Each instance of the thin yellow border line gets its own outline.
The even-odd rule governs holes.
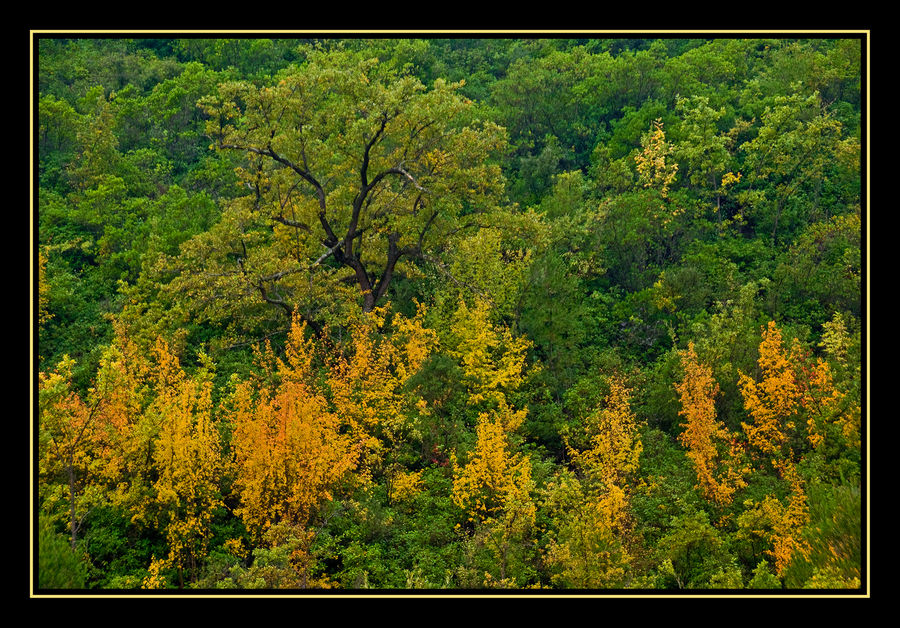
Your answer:
[[[720,30],[698,29],[617,29],[607,30],[585,29],[391,29],[387,30],[331,29],[260,29],[238,30],[144,29],[133,30],[118,29],[30,29],[29,60],[30,65],[29,92],[31,129],[34,129],[34,34],[146,34],[198,33],[219,34],[394,34],[545,34],[620,34],[624,33],[663,34],[695,33],[700,34],[852,34],[865,35],[866,65],[866,269],[870,269],[871,131],[871,29],[726,29]],[[34,508],[30,510],[29,594],[31,598],[313,598],[412,598],[548,598],[719,598],[845,598],[850,599],[871,598],[870,470],[871,464],[870,408],[871,404],[870,345],[871,327],[870,304],[870,272],[866,276],[866,444],[866,557],[866,588],[864,594],[821,594],[810,593],[758,594],[643,594],[591,593],[581,594],[551,593],[481,594],[451,593],[319,594],[311,593],[278,595],[274,594],[138,594],[35,594],[34,589]],[[29,373],[30,424],[29,449],[30,504],[34,505],[34,368]],[[35,251],[34,228],[34,140],[33,132],[30,139],[30,212],[29,241],[32,258]],[[30,360],[34,366],[34,266],[30,263],[29,306],[30,319],[29,346]]]

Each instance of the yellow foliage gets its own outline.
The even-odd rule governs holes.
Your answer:
[[[154,484],[157,504],[162,511],[170,550],[169,559],[175,566],[183,566],[191,560],[204,557],[207,553],[211,526],[215,509],[223,505],[218,489],[222,467],[219,435],[212,418],[212,382],[188,378],[180,369],[177,358],[170,353],[165,342],[160,339],[156,346],[162,377],[175,382],[175,386],[164,389],[151,405],[151,411],[158,412],[163,418],[153,455],[158,476]]]
[[[721,185],[722,189],[725,190],[729,187],[738,183],[742,179],[742,174],[739,172],[736,174],[732,172],[729,172],[722,176]]]
[[[233,445],[235,453],[237,475],[235,483],[241,497],[241,505],[236,511],[250,530],[258,534],[276,522],[285,520],[305,527],[319,503],[331,499],[331,488],[347,472],[354,468],[358,452],[349,435],[341,434],[338,418],[326,409],[324,399],[312,393],[303,383],[286,381],[273,393],[263,390],[253,392],[247,384],[238,384],[234,397],[235,409],[232,419],[234,423]]]
[[[599,588],[616,586],[622,582],[625,570],[631,559],[625,547],[624,538],[628,530],[631,478],[637,472],[643,447],[638,429],[639,425],[630,407],[630,391],[620,375],[609,379],[610,389],[601,407],[588,418],[586,426],[586,447],[580,450],[566,444],[573,463],[585,473],[585,481],[563,480],[554,492],[560,496],[557,538],[553,539],[548,549],[548,562],[561,570],[552,577],[557,584],[582,588]]]
[[[148,570],[149,574],[143,578],[141,589],[165,589],[167,586],[167,578],[162,574],[162,570],[171,568],[169,561],[164,559],[158,559],[153,556]]]
[[[284,359],[275,357],[269,346],[257,356],[263,375],[246,382],[236,381],[230,402],[229,417],[234,427],[233,443],[237,489],[242,503],[236,511],[256,537],[281,521],[301,529],[307,528],[321,503],[333,499],[333,490],[354,471],[356,481],[365,482],[373,470],[383,468],[386,454],[398,445],[412,416],[411,408],[424,413],[423,400],[411,398],[404,390],[405,382],[421,367],[436,344],[436,334],[424,327],[424,308],[410,320],[396,313],[393,318],[394,333],[389,336],[380,332],[386,323],[387,308],[377,308],[351,324],[349,343],[345,351],[333,351],[324,364],[318,361],[325,345],[307,336],[305,324],[295,315],[289,334]],[[387,465],[394,478],[394,498],[406,499],[416,492],[418,476]],[[319,377],[317,364],[325,368],[323,378]]]
[[[653,122],[653,129],[641,139],[642,152],[635,156],[635,160],[639,176],[639,181],[646,187],[657,187],[662,197],[667,197],[669,187],[675,179],[678,169],[678,164],[673,161],[667,163],[666,158],[674,152],[674,148],[667,143],[662,121],[658,119]]]
[[[53,317],[52,313],[48,312],[49,296],[50,287],[46,278],[46,268],[47,258],[39,251],[38,260],[38,323],[39,327]]]
[[[419,412],[427,411],[422,399],[411,399],[404,391],[405,384],[422,366],[437,344],[436,334],[424,326],[425,309],[420,306],[416,316],[410,319],[395,313],[392,323],[396,330],[389,338],[378,332],[385,324],[386,308],[377,308],[351,327],[351,347],[348,355],[340,355],[334,360],[327,377],[331,400],[340,419],[348,424],[358,440],[366,444],[367,467],[375,467],[381,464],[384,450],[395,447],[410,422],[410,407],[416,407]]]
[[[508,328],[495,326],[490,319],[490,305],[479,299],[471,310],[464,301],[460,300],[451,328],[455,341],[447,352],[461,364],[464,379],[469,391],[469,403],[474,405],[484,402],[500,404],[506,400],[506,394],[515,390],[523,383],[526,352],[531,343],[524,337],[514,338]]]
[[[600,493],[594,486],[585,493],[582,484],[571,478],[562,477],[559,483],[550,484],[548,505],[558,514],[554,517],[556,533],[548,545],[546,557],[547,564],[558,570],[551,577],[552,582],[558,586],[591,589],[614,587],[622,583],[626,568],[631,560],[623,542],[628,520],[628,499],[623,488],[613,485]]]
[[[453,470],[453,485],[452,498],[455,503],[469,513],[470,520],[478,522],[491,522],[514,512],[518,519],[529,524],[534,520],[536,509],[530,495],[533,486],[530,463],[527,457],[512,451],[504,424],[504,417],[495,412],[479,414],[476,430],[477,439],[475,449],[466,465],[459,468],[454,455],[452,462]]]
[[[402,502],[411,498],[422,491],[422,470],[414,472],[397,472],[392,479],[390,500],[394,502]]]
[[[359,447],[352,434],[345,433],[338,416],[328,410],[326,399],[312,387],[306,377],[309,373],[311,344],[305,341],[300,323],[295,319],[289,338],[286,362],[273,358],[270,347],[262,355],[263,363],[278,363],[278,378],[235,383],[228,415],[234,429],[232,438],[236,472],[235,485],[242,503],[235,511],[257,538],[273,524],[283,521],[305,527],[321,503],[331,499],[334,486],[355,467],[359,456]]]
[[[607,486],[623,485],[626,478],[638,470],[640,457],[643,447],[638,430],[638,422],[630,407],[630,399],[631,391],[625,385],[624,378],[617,376],[610,378],[610,390],[604,400],[604,404],[588,418],[586,429],[589,444],[586,449],[579,451],[569,447],[569,451],[574,463],[591,477],[597,479]]]
[[[809,510],[805,493],[800,476],[793,464],[784,462],[778,466],[783,478],[790,484],[791,492],[786,505],[772,495],[766,496],[763,501],[757,504],[750,500],[745,504],[749,507],[738,518],[739,530],[737,534],[738,538],[762,537],[767,540],[770,547],[764,551],[774,558],[776,575],[781,577],[785,569],[796,556],[808,556],[810,549],[809,543],[803,538],[803,529],[809,522]]]
[[[846,405],[846,395],[835,387],[830,364],[821,358],[811,363],[795,339],[789,350],[784,345],[781,334],[774,322],[770,322],[763,334],[759,349],[760,376],[759,382],[741,372],[739,384],[744,400],[744,406],[753,421],[741,423],[750,444],[761,452],[770,455],[774,463],[790,457],[792,452],[785,448],[790,432],[801,425],[805,427],[806,439],[814,448],[821,447],[830,432],[830,438],[840,438],[851,447],[859,446],[859,407],[855,404]],[[835,352],[841,346],[839,327],[832,326],[833,335],[827,339],[829,344]]]
[[[232,555],[240,559],[245,559],[248,555],[248,551],[244,546],[243,540],[240,538],[234,538],[230,539],[227,539],[222,546]]]
[[[834,385],[830,368],[827,362],[819,358],[816,363],[810,370],[803,395],[801,399],[801,404],[807,413],[807,429],[809,442],[815,447],[821,446],[825,439],[828,425],[840,421],[842,434],[850,441],[854,441],[852,429],[846,430],[847,424],[852,424],[848,417],[852,412],[842,414],[840,406],[844,398],[844,394],[837,390]]]
[[[750,444],[765,453],[778,458],[783,456],[782,447],[787,439],[788,420],[796,411],[800,396],[800,388],[796,378],[794,366],[800,362],[799,346],[795,343],[789,352],[783,347],[782,334],[772,320],[764,331],[760,345],[758,362],[762,377],[758,383],[744,373],[739,373],[739,385],[744,401],[745,408],[753,419],[752,423],[741,423]]]
[[[716,420],[715,397],[719,388],[712,375],[712,370],[699,362],[692,342],[687,350],[680,352],[684,376],[675,388],[679,394],[682,408],[678,413],[687,421],[681,425],[685,429],[679,436],[679,441],[688,450],[687,454],[692,462],[698,477],[699,487],[706,498],[721,505],[726,505],[732,502],[734,492],[747,485],[743,478],[746,469],[738,468],[738,444],[734,437],[721,422]],[[720,460],[718,443],[729,443],[729,454],[726,460]]]

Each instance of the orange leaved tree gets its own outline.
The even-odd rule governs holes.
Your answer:
[[[732,502],[735,491],[745,486],[744,475],[746,470],[739,467],[739,444],[722,422],[716,420],[715,398],[720,388],[713,378],[711,369],[699,361],[693,343],[689,343],[688,349],[680,352],[683,374],[683,378],[675,387],[680,396],[681,408],[679,413],[686,421],[681,425],[684,429],[678,439],[685,448],[697,474],[698,486],[705,498],[719,505],[726,505]]]

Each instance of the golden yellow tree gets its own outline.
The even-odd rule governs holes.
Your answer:
[[[526,352],[531,343],[524,337],[514,337],[508,327],[497,325],[491,320],[491,308],[489,302],[478,298],[471,308],[461,299],[454,315],[451,327],[451,339],[448,354],[459,362],[463,372],[463,380],[467,388],[470,404],[502,405],[506,403],[508,394],[518,388],[524,380]]]
[[[273,391],[252,389],[248,383],[238,383],[233,397],[234,447],[237,475],[235,485],[242,501],[236,512],[244,521],[251,533],[258,537],[275,522],[286,521],[302,526],[307,526],[322,502],[332,500],[332,488],[356,463],[357,451],[348,435],[342,434],[337,416],[328,411],[324,399],[299,382],[285,381]]]
[[[735,438],[721,422],[716,420],[715,398],[720,388],[713,378],[711,369],[699,361],[693,343],[689,343],[688,349],[680,352],[683,374],[682,380],[674,386],[680,397],[681,407],[679,413],[685,420],[679,440],[687,450],[687,455],[693,464],[698,480],[698,486],[705,498],[720,505],[731,504],[735,491],[745,486],[744,475],[746,470],[739,467],[739,446]],[[727,449],[723,456],[719,449],[724,445]]]
[[[631,390],[626,386],[624,378],[620,376],[609,377],[609,390],[602,405],[588,417],[585,428],[586,447],[577,450],[569,445],[569,453],[574,463],[592,481],[607,487],[615,485],[624,486],[628,479],[639,467],[639,460],[643,447],[638,429],[639,425],[636,417],[630,407]]]
[[[46,277],[46,268],[47,258],[39,250],[38,255],[38,324],[39,328],[46,322],[52,318],[53,314],[48,311],[50,287]]]
[[[635,156],[635,160],[640,182],[646,187],[657,188],[663,198],[667,197],[669,186],[673,183],[678,171],[678,164],[672,159],[668,159],[674,151],[674,147],[667,142],[662,121],[658,119],[653,122],[653,128],[641,139],[642,151]]]
[[[741,423],[750,444],[775,462],[790,457],[794,454],[789,445],[790,437],[795,434],[816,449],[821,447],[827,438],[850,447],[857,447],[859,442],[859,405],[853,402],[835,385],[832,368],[827,361],[821,358],[812,359],[802,349],[796,340],[787,348],[775,323],[771,321],[763,333],[759,349],[759,382],[741,372],[739,383],[745,407],[753,422]],[[840,360],[840,351],[843,345],[833,327],[826,327],[824,342],[827,352]]]
[[[240,499],[240,505],[236,510],[253,537],[259,540],[274,524],[283,523],[295,527],[299,534],[311,542],[313,537],[309,530],[322,505],[333,499],[335,488],[356,466],[359,457],[360,445],[335,413],[329,410],[327,400],[312,384],[313,344],[304,337],[305,327],[295,316],[289,335],[285,361],[275,357],[269,345],[259,356],[264,375],[246,382],[232,379],[234,388],[228,404],[227,415],[233,428],[232,443],[234,454],[235,489]]]
[[[356,438],[365,445],[361,469],[364,474],[381,471],[388,473],[389,493],[395,479],[404,473],[396,460],[397,452],[408,435],[414,431],[414,415],[427,411],[424,402],[405,391],[405,386],[411,376],[417,373],[437,344],[436,334],[424,326],[425,309],[420,306],[414,318],[408,318],[398,313],[393,315],[391,322],[394,331],[390,334],[382,333],[386,324],[387,308],[377,308],[352,324],[350,346],[346,352],[340,352],[331,364],[327,377],[329,396],[335,411],[350,427]]]
[[[582,482],[564,475],[551,493],[550,506],[555,505],[556,537],[550,543],[547,556],[549,563],[559,570],[552,578],[561,585],[582,588],[600,588],[620,585],[631,558],[626,543],[629,527],[629,488],[633,475],[637,472],[643,446],[640,438],[638,421],[630,406],[630,390],[621,376],[609,377],[609,390],[602,405],[588,417],[583,437],[584,447],[567,446],[574,465],[583,475]]]
[[[759,504],[750,499],[745,503],[746,509],[737,519],[739,528],[736,538],[750,538],[759,537],[765,539],[770,546],[764,551],[773,557],[776,574],[781,577],[787,567],[795,557],[808,555],[810,546],[803,536],[803,531],[809,522],[809,508],[802,480],[794,464],[784,463],[778,467],[783,479],[791,486],[786,504],[773,495],[767,495]]]
[[[533,526],[536,514],[536,506],[532,498],[534,487],[531,464],[527,457],[515,451],[510,439],[510,433],[519,427],[524,417],[524,412],[515,413],[507,407],[502,410],[480,413],[476,429],[476,445],[465,465],[458,465],[456,456],[452,456],[453,482],[452,498],[454,502],[467,513],[469,522],[483,534],[498,560],[500,582],[506,581],[510,550],[515,540],[523,538]]]
[[[39,482],[42,488],[61,480],[67,493],[64,499],[68,506],[68,523],[71,547],[76,547],[78,533],[84,518],[86,505],[81,503],[91,479],[102,464],[101,447],[102,431],[100,423],[103,398],[90,389],[87,400],[72,389],[72,369],[75,362],[66,355],[57,366],[55,371],[39,373],[38,394]]]
[[[768,540],[771,547],[765,551],[775,558],[776,574],[781,576],[789,563],[798,555],[806,555],[810,548],[802,536],[809,521],[809,513],[803,481],[794,462],[794,452],[789,442],[791,436],[797,432],[805,407],[813,412],[807,414],[806,438],[815,448],[821,444],[823,410],[840,400],[832,386],[826,362],[820,360],[807,369],[807,357],[796,340],[787,349],[775,321],[770,321],[763,333],[759,348],[759,382],[740,372],[739,384],[746,410],[752,419],[752,423],[741,423],[750,444],[768,458],[780,476],[790,487],[787,505],[771,494],[758,504],[750,501],[744,504],[749,508],[737,519],[743,534],[761,536]]]
[[[797,410],[800,397],[800,385],[796,378],[795,366],[801,362],[801,352],[798,344],[794,343],[789,350],[784,347],[782,335],[775,322],[771,320],[763,332],[759,350],[759,360],[760,378],[758,382],[744,373],[739,373],[739,385],[744,401],[744,406],[753,422],[742,422],[743,429],[751,446],[776,461],[792,455],[786,450],[789,433],[796,427],[791,419]]]
[[[155,348],[159,369],[156,376],[168,380],[148,410],[162,416],[153,454],[157,477],[154,483],[156,505],[159,511],[160,527],[164,528],[169,547],[169,562],[178,569],[180,582],[185,568],[189,568],[192,578],[196,578],[198,565],[208,552],[211,526],[216,509],[224,504],[219,491],[222,468],[220,437],[213,419],[211,374],[205,369],[192,378],[186,376],[166,342],[159,338]]]

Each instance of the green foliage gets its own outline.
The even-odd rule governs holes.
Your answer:
[[[37,43],[34,309],[41,388],[38,424],[38,585],[53,589],[605,589],[765,591],[859,589],[865,545],[861,506],[865,438],[863,265],[862,66],[864,40],[849,38],[352,38],[40,38]],[[334,420],[350,459],[363,461],[322,494],[308,527],[273,518],[251,531],[237,514],[252,452],[275,451],[296,462],[299,446],[273,419],[261,442],[241,445],[237,416],[258,421],[268,412],[290,426]],[[680,352],[691,344],[718,387],[713,408],[747,477],[728,504],[703,500],[692,462],[681,443]],[[746,406],[740,381],[762,382],[760,334],[772,321],[798,348],[780,383],[797,393],[778,464],[748,445],[761,404]],[[298,352],[288,333],[293,320],[305,320],[310,361],[296,395],[315,389],[316,422],[306,408],[272,396]],[[622,420],[638,426],[639,456],[604,466],[601,443],[617,442],[609,396],[626,381],[631,392]],[[201,494],[193,492],[182,461],[213,464]],[[260,495],[273,495],[282,467],[258,476]],[[419,340],[408,324],[425,308]]]
[[[37,588],[42,589],[84,589],[88,580],[88,566],[80,555],[73,551],[67,538],[55,531],[49,518],[39,517],[37,544],[38,550],[38,562],[36,566],[37,578]]]
[[[711,584],[715,585],[709,588],[741,588],[733,585],[741,583],[739,573],[735,576],[734,558],[730,553],[727,542],[723,535],[710,524],[708,514],[701,510],[674,517],[672,521],[671,531],[660,539],[658,543],[657,559],[664,567],[663,572],[670,580],[666,588],[706,588]]]

